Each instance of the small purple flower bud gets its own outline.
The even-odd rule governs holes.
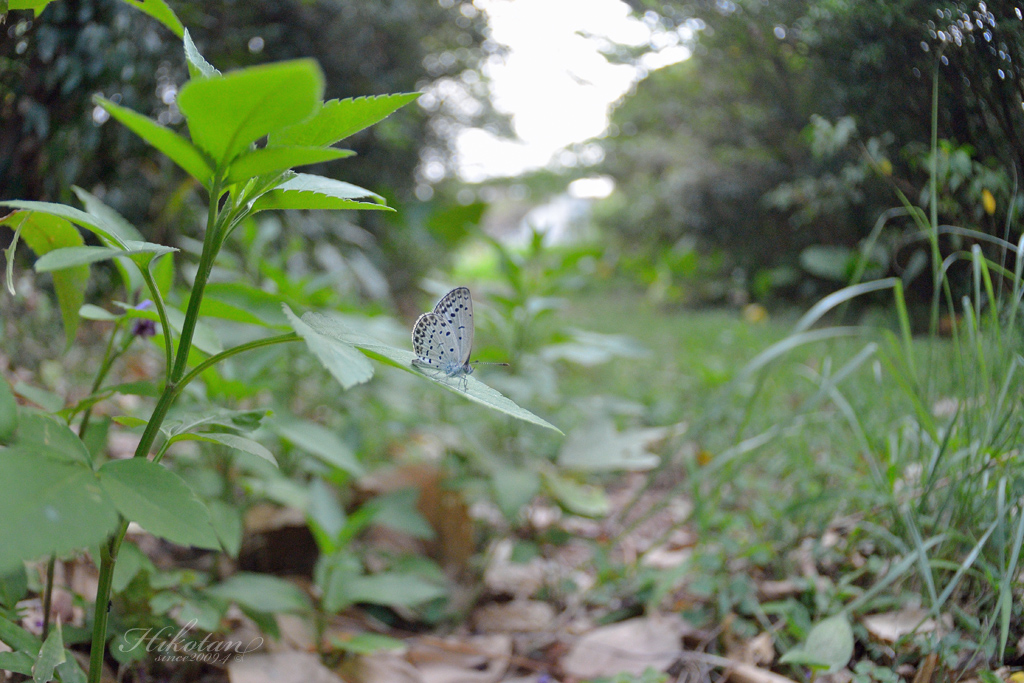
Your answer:
[[[154,321],[147,319],[140,319],[135,321],[132,330],[132,335],[146,339],[156,334],[156,325]],[[153,307],[153,302],[147,298],[135,306],[135,310],[147,310]]]
[[[137,337],[146,338],[153,337],[156,333],[156,326],[155,321],[144,319],[140,319],[134,322],[134,325],[132,329],[132,334]]]

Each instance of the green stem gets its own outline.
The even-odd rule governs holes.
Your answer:
[[[92,637],[88,683],[100,683],[105,649],[110,597],[116,557],[128,526],[128,521],[122,518],[117,531],[107,543],[101,546],[101,557]]]
[[[173,365],[174,358],[172,346],[172,331],[170,327],[161,293],[147,265],[146,269],[141,269],[143,277],[149,289],[158,314],[163,331],[165,351],[165,381],[169,384],[171,380],[171,369]]]
[[[221,182],[218,176],[211,189],[206,233],[198,270],[186,312],[173,365],[133,457],[146,457],[179,390],[178,380],[184,375],[199,313],[203,293],[216,256],[220,223],[217,209],[221,186]],[[128,526],[128,520],[121,517],[117,531],[101,549],[100,571],[96,597],[88,679],[88,683],[100,683],[106,643],[108,612],[114,569],[118,552]],[[158,303],[158,311],[161,315],[161,322],[167,325],[166,317]],[[158,296],[151,274],[147,282]],[[169,338],[169,328],[165,326],[165,339]]]
[[[56,554],[50,556],[47,567],[45,589],[43,603],[43,618],[42,639],[45,641],[49,633],[52,602],[52,596],[55,570]]]

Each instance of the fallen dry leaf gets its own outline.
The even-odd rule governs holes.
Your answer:
[[[598,628],[580,638],[560,661],[565,673],[576,678],[583,679],[617,675],[621,673],[640,675],[649,667],[661,672],[673,663],[681,651],[681,638],[692,629],[679,615],[671,614],[637,618]]]
[[[418,670],[398,655],[380,652],[355,658],[345,664],[342,673],[347,681],[354,683],[425,683]]]
[[[473,620],[479,630],[492,633],[521,632],[535,632],[547,630],[552,627],[555,617],[555,609],[547,603],[535,600],[517,599],[504,603],[490,603],[475,610]]]
[[[508,669],[513,649],[511,637],[500,634],[482,636],[437,638],[422,638],[412,643],[406,657],[415,667],[424,683],[498,683]]]
[[[931,618],[927,610],[917,607],[908,607],[901,610],[865,616],[861,619],[862,623],[872,637],[887,643],[893,643],[903,636],[913,633],[929,633],[934,632],[945,633],[952,629],[951,618],[947,615],[943,615],[941,625]]]
[[[338,676],[322,665],[317,655],[311,653],[295,652],[281,652],[283,653],[247,655],[231,663],[228,668],[229,679],[231,683],[344,683]]]

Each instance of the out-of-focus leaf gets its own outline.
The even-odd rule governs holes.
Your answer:
[[[325,463],[341,469],[355,476],[362,476],[364,469],[357,459],[352,449],[335,434],[322,426],[308,421],[290,420],[273,422],[269,425],[278,435],[298,448],[316,457]]]
[[[271,613],[280,612],[304,612],[309,610],[310,602],[307,596],[295,585],[285,580],[269,575],[240,572],[235,574],[223,582],[207,589],[208,594],[232,602],[255,611]]]
[[[5,218],[0,223],[19,227],[20,239],[40,258],[66,247],[79,247],[85,243],[80,232],[68,221],[52,214],[34,212],[26,216],[17,212]],[[79,322],[79,310],[84,302],[85,289],[88,283],[89,273],[86,265],[75,265],[53,275],[53,282],[64,324],[67,349],[73,343]],[[12,258],[14,254],[8,254],[8,259]]]
[[[663,428],[642,429],[617,432],[611,420],[590,421],[581,427],[570,432],[558,455],[558,464],[562,467],[584,471],[616,471],[620,470],[639,471],[655,468],[660,460],[658,456],[646,450],[647,445],[664,437],[667,431]]]
[[[17,428],[18,420],[18,411],[16,402],[10,386],[4,378],[0,376],[0,444],[5,444],[13,440]]]

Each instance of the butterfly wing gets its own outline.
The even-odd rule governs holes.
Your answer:
[[[412,339],[413,349],[418,358],[413,362],[422,366],[434,368],[450,376],[458,374],[464,363],[460,361],[457,337],[451,326],[444,318],[434,313],[424,313],[417,320],[413,328]]]
[[[435,306],[433,313],[445,321],[451,328],[455,336],[455,351],[460,365],[465,366],[468,362],[471,354],[474,336],[474,327],[472,301],[470,290],[466,287],[458,287],[447,293]]]

